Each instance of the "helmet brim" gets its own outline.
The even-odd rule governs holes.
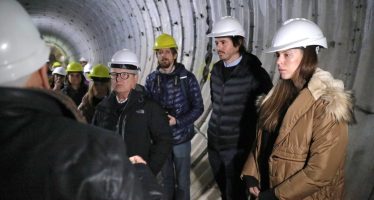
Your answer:
[[[304,39],[296,41],[295,42],[277,46],[273,46],[263,51],[266,53],[272,53],[286,50],[294,48],[311,46],[315,45],[316,46],[320,46],[324,48],[328,48],[327,44],[326,39],[324,36],[323,38],[313,39]]]
[[[49,56],[50,50],[47,45],[44,44],[40,46],[38,51],[35,51],[25,59],[3,65],[0,65],[0,73],[3,74],[9,74],[6,76],[2,77],[1,81],[0,79],[0,84],[12,81],[14,81],[22,77],[24,77],[31,74],[44,66]]]

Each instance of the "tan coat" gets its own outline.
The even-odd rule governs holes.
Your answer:
[[[274,188],[275,194],[279,199],[342,199],[344,184],[344,166],[346,154],[346,149],[348,141],[348,124],[352,119],[352,102],[350,93],[344,91],[344,87],[341,81],[333,79],[330,73],[317,69],[310,81],[307,88],[303,89],[287,111],[275,142],[269,161],[270,188]],[[262,130],[259,128],[255,145],[246,162],[241,175],[246,175],[253,176],[259,180],[260,178],[257,160],[260,148]],[[272,94],[271,90],[264,101]]]

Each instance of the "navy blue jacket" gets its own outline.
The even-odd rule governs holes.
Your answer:
[[[243,149],[248,151],[254,141],[257,121],[257,112],[255,104],[257,97],[262,94],[266,94],[272,87],[272,82],[267,72],[261,67],[261,63],[256,56],[249,53],[244,53],[240,62],[231,73],[228,80],[225,83],[223,72],[224,64],[222,60],[215,63],[211,72],[211,80],[210,84],[211,88],[212,114],[209,122],[208,133],[208,147],[217,150],[233,148]]]
[[[193,124],[203,112],[204,108],[200,87],[194,74],[185,69],[184,65],[176,62],[175,69],[171,74],[163,74],[158,69],[148,75],[145,86],[148,94],[151,98],[160,103],[160,104],[165,110],[169,114],[175,117],[177,122],[176,125],[172,126],[173,140],[173,144],[180,144],[191,140],[195,134]]]

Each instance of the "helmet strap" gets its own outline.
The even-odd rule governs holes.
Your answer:
[[[316,54],[318,55],[319,54],[320,46],[317,46],[315,49]]]

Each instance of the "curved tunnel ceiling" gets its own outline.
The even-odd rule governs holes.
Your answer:
[[[216,187],[212,189],[213,179],[209,173],[206,152],[206,131],[210,113],[209,74],[212,64],[218,60],[212,40],[206,37],[211,28],[212,24],[222,16],[229,15],[236,17],[243,25],[246,32],[246,40],[249,50],[261,60],[265,69],[270,73],[275,83],[278,78],[274,55],[262,53],[264,49],[270,46],[272,37],[283,21],[295,17],[303,17],[315,21],[322,29],[328,40],[329,49],[323,51],[320,55],[321,66],[333,73],[335,77],[343,80],[347,88],[352,90],[356,97],[356,115],[359,123],[350,127],[351,137],[347,167],[347,196],[356,199],[366,199],[373,198],[374,182],[367,177],[374,177],[373,163],[374,154],[370,153],[370,144],[374,139],[373,127],[374,121],[373,113],[374,101],[373,82],[374,70],[372,58],[374,54],[374,1],[368,0],[343,1],[339,0],[289,0],[285,1],[271,0],[113,0],[109,1],[93,0],[19,0],[28,11],[47,42],[53,43],[63,49],[69,60],[76,60],[83,56],[89,59],[91,63],[107,63],[116,51],[123,48],[129,48],[139,56],[142,68],[141,84],[147,75],[156,67],[156,59],[152,49],[155,38],[163,32],[169,33],[175,37],[179,47],[178,60],[194,73],[200,81],[204,98],[205,110],[203,116],[195,123],[200,133],[194,138],[192,156],[193,168],[191,189],[193,197],[203,199],[213,199],[217,196]],[[357,187],[357,183],[366,184],[366,187]],[[362,173],[355,174],[358,170]]]

